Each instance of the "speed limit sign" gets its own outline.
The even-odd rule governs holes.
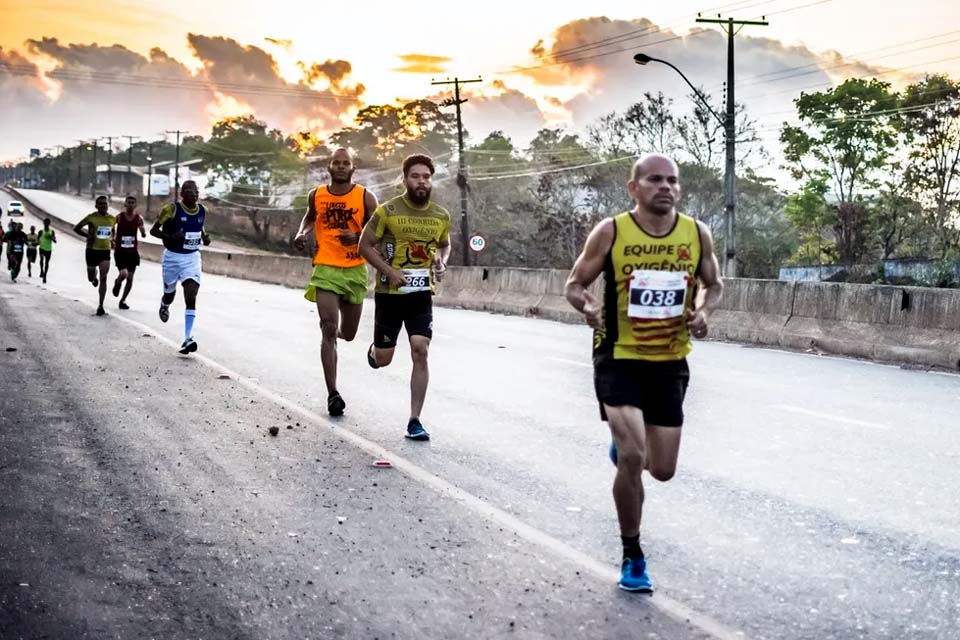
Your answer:
[[[469,246],[471,250],[475,252],[479,252],[483,251],[486,245],[486,240],[482,235],[478,234],[473,234],[469,239]]]

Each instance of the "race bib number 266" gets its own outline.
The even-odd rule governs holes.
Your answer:
[[[664,320],[682,317],[685,307],[689,275],[685,272],[654,271],[635,271],[630,279],[628,315],[632,320]]]
[[[430,290],[430,273],[429,269],[406,269],[402,271],[407,283],[407,285],[399,287],[398,291],[402,293],[410,293]]]

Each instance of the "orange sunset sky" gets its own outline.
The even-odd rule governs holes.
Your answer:
[[[853,0],[747,0],[739,2],[577,2],[525,3],[494,0],[475,4],[329,3],[168,0],[164,2],[0,0],[0,161],[25,156],[30,148],[72,143],[77,138],[126,134],[150,137],[165,129],[180,128],[205,135],[217,117],[251,112],[286,132],[308,128],[322,134],[344,125],[361,106],[437,95],[430,83],[433,78],[482,76],[485,82],[474,86],[463,117],[474,141],[499,128],[522,143],[543,126],[562,125],[578,131],[602,114],[626,107],[646,91],[662,91],[680,101],[686,100],[684,82],[668,69],[634,66],[631,55],[641,50],[670,60],[718,100],[725,72],[726,44],[719,30],[694,23],[697,11],[746,19],[767,16],[771,26],[745,28],[737,40],[738,96],[771,141],[800,91],[824,89],[848,76],[877,76],[898,84],[932,71],[960,76],[960,12],[952,2],[929,0],[900,3]]]

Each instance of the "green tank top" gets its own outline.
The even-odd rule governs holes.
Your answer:
[[[39,248],[44,251],[52,251],[55,234],[52,229],[48,230],[43,229],[39,233]]]

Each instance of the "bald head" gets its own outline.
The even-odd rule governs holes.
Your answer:
[[[630,180],[627,185],[629,193],[640,209],[656,216],[665,216],[673,214],[681,196],[678,164],[671,158],[661,154],[648,154],[637,160],[633,166]]]
[[[651,153],[643,156],[636,160],[632,168],[631,175],[631,180],[635,181],[652,172],[669,173],[679,178],[679,169],[677,163],[671,158],[663,154]]]
[[[335,150],[329,162],[328,169],[331,179],[332,184],[343,186],[347,186],[351,184],[354,171],[354,167],[352,155],[348,149],[342,147]]]

